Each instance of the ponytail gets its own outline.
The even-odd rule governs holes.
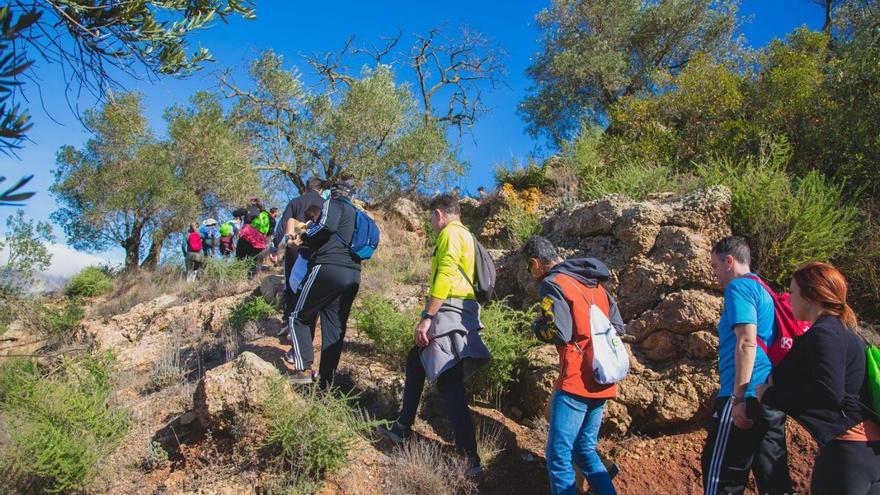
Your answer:
[[[849,329],[854,330],[858,327],[858,321],[855,313],[852,309],[848,304],[844,304],[843,308],[840,314],[841,315],[837,315],[840,319]]]

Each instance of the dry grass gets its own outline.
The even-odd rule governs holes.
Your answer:
[[[181,268],[170,266],[163,266],[154,271],[141,271],[130,273],[122,273],[113,280],[113,287],[106,297],[105,302],[99,305],[96,310],[97,315],[105,319],[127,312],[136,305],[153,300],[164,294],[183,294],[188,287]]]
[[[381,223],[380,227],[383,237],[374,258],[365,262],[362,274],[361,289],[362,293],[386,294],[396,285],[427,285],[430,274],[430,251],[425,245],[424,237],[419,233],[407,232],[404,226],[397,220],[389,220]]]
[[[392,454],[385,475],[385,493],[389,495],[409,495],[413,494],[430,495],[445,495],[474,494],[478,491],[475,482],[467,476],[467,463],[463,458],[448,454],[436,443],[419,440],[412,440]]]
[[[482,465],[487,466],[491,464],[503,450],[501,435],[502,430],[499,425],[490,425],[482,423],[477,425],[476,429],[477,449]]]

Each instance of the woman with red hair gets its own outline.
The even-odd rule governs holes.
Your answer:
[[[833,266],[826,263],[812,262],[799,267],[791,277],[791,303],[795,318],[812,323],[808,332],[796,339],[790,351],[774,370],[767,384],[759,386],[757,394],[762,403],[785,412],[804,426],[819,444],[820,450],[815,462],[811,483],[811,491],[814,495],[829,494],[851,495],[880,494],[880,433],[876,413],[866,408],[868,401],[865,345],[855,332],[857,322],[855,314],[847,304],[847,283],[842,274]]]

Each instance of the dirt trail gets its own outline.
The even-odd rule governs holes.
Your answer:
[[[617,463],[622,471],[614,482],[620,494],[670,493],[702,494],[700,475],[700,455],[706,435],[702,425],[695,425],[691,430],[654,437],[630,436],[623,439],[603,439],[600,443],[600,452]],[[544,452],[545,433],[528,427],[506,416],[498,409],[476,405],[472,409],[476,425],[483,430],[498,431],[502,450],[487,468],[480,486],[480,493],[491,495],[511,494],[536,495],[548,493]],[[339,370],[341,386],[370,397],[383,396],[375,391],[375,383],[358,382],[358,377],[396,377],[395,383],[402,384],[402,372],[385,366],[386,360],[374,354],[371,345],[353,332],[348,339]],[[355,453],[351,468],[329,478],[321,494],[381,493],[383,458],[392,447],[377,440],[368,448]],[[791,469],[798,493],[808,493],[808,482],[816,449],[815,444],[803,428],[790,420],[788,439]],[[415,429],[416,435],[452,448],[452,434],[443,412],[442,401],[428,389]],[[290,346],[281,342],[271,334],[245,344],[242,349],[254,352],[283,370],[287,368],[281,358]],[[391,417],[398,404],[368,402],[361,403],[368,410],[385,412],[385,417]],[[281,323],[268,323],[265,327],[268,334]],[[315,350],[317,357],[320,352],[320,337],[316,337]],[[352,484],[350,476],[355,476],[360,482]],[[751,492],[756,493],[752,482]]]

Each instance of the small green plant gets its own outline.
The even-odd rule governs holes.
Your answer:
[[[112,286],[112,278],[106,271],[96,267],[87,267],[82,270],[73,277],[68,283],[65,289],[65,294],[69,297],[94,297],[102,295],[108,292]]]
[[[248,321],[259,321],[270,317],[275,312],[275,308],[271,305],[262,297],[251,297],[243,300],[233,309],[229,317],[229,324],[236,330],[241,330]]]
[[[148,451],[142,460],[141,465],[145,472],[151,472],[163,466],[169,459],[167,452],[158,441],[151,441],[148,448]]]
[[[353,316],[357,322],[357,328],[366,334],[373,343],[377,351],[387,356],[396,362],[403,363],[413,344],[413,331],[419,319],[418,311],[401,312],[388,300],[381,296],[369,294],[363,298],[359,307],[354,308]]]
[[[0,454],[0,472],[4,473],[11,486],[20,491],[57,493],[81,490],[93,477],[100,463],[114,452],[129,428],[128,413],[111,402],[114,357],[110,351],[63,359],[58,366],[48,371],[41,370],[34,360],[17,358],[0,367],[0,418],[10,446]]]
[[[492,301],[482,309],[480,317],[485,328],[481,331],[483,338],[492,355],[492,360],[473,377],[468,381],[468,388],[477,394],[485,396],[501,392],[518,377],[522,369],[526,364],[526,351],[537,343],[529,333],[531,318],[527,312],[513,309],[503,301]]]
[[[379,423],[370,419],[352,405],[353,397],[345,395],[340,396],[332,391],[320,391],[314,388],[300,396],[294,396],[290,389],[290,384],[281,378],[269,381],[269,399],[264,407],[264,414],[269,426],[269,432],[264,444],[272,457],[280,459],[290,471],[303,474],[308,480],[320,480],[326,473],[335,472],[346,465],[348,452],[359,438],[365,436]]]

